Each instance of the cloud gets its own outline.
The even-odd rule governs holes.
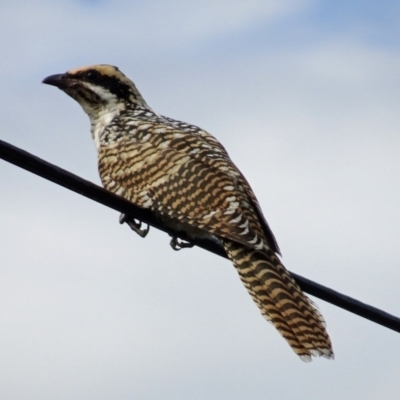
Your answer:
[[[187,2],[39,2],[31,3],[14,2],[2,6],[0,32],[3,64],[0,70],[2,138],[97,183],[96,156],[87,118],[76,103],[59,91],[39,84],[46,75],[93,62],[116,63],[135,81],[149,103],[160,113],[199,124],[216,135],[251,182],[283,251],[287,268],[396,314],[398,302],[398,228],[399,118],[398,48],[369,41],[370,31],[360,29],[338,33],[321,29],[326,21],[314,18],[319,2],[196,2],[188,8]],[[397,334],[316,299],[327,321],[337,355],[335,362],[318,360],[308,366],[298,361],[278,334],[261,318],[229,262],[197,249],[175,253],[170,250],[167,236],[153,230],[144,241],[117,223],[117,213],[0,161],[1,191],[0,228],[0,309],[2,352],[0,371],[4,379],[0,389],[1,398],[196,398],[291,398],[301,393],[311,399],[366,398],[377,388],[385,388],[385,399],[398,392],[397,364],[399,355]],[[306,40],[298,33],[299,26],[307,30]],[[285,31],[285,40],[273,45]]]
[[[286,15],[308,6],[309,1],[284,0],[280,2],[266,2],[258,0],[251,0],[246,2],[221,0],[190,3],[180,0],[168,2],[149,1],[144,3],[120,1],[99,3],[89,7],[85,4],[65,1],[56,3],[42,0],[32,5],[17,1],[3,6],[2,21],[0,31],[3,38],[3,58],[15,61],[4,65],[2,74],[8,74],[19,67],[20,70],[27,65],[14,65],[23,47],[25,59],[29,59],[31,68],[45,60],[49,54],[53,55],[54,62],[64,63],[71,58],[97,59],[107,54],[112,54],[120,59],[125,59],[132,54],[136,57],[153,57],[159,53],[174,53],[222,35],[227,35],[243,30],[260,21],[266,24],[282,18]],[[6,45],[11,31],[14,46]]]

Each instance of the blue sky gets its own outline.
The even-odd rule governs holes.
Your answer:
[[[88,64],[103,63],[118,65],[137,85],[147,101],[157,112],[203,126],[219,139],[251,183],[282,250],[284,263],[290,270],[400,316],[399,261],[400,92],[399,5],[395,2],[284,0],[212,1],[82,2],[37,0],[34,4],[20,1],[0,3],[0,48],[2,52],[0,108],[1,138],[98,184],[95,147],[90,136],[88,119],[76,103],[59,91],[40,83],[45,76]],[[240,399],[291,398],[326,399],[397,399],[399,391],[399,335],[314,298],[326,318],[336,354],[335,362],[317,358],[310,364],[301,363],[282,339],[260,315],[228,262],[198,249],[173,253],[167,236],[153,229],[144,241],[117,223],[119,214],[0,161],[1,182],[0,237],[2,248],[0,255],[0,398],[5,399]]]

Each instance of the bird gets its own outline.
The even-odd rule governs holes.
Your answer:
[[[324,318],[314,304],[303,292],[281,261],[281,254],[276,240],[264,216],[259,203],[247,180],[233,162],[224,147],[214,136],[197,126],[160,115],[149,106],[133,82],[114,65],[100,64],[72,69],[64,73],[48,76],[43,83],[57,87],[78,102],[90,119],[92,136],[98,153],[98,166],[100,178],[104,188],[143,208],[149,209],[170,227],[187,235],[190,239],[209,238],[219,242],[237,271],[242,282],[263,316],[276,328],[300,359],[307,362],[318,356],[333,359],[334,354]],[[141,236],[145,237],[149,229],[141,229],[142,222],[121,213],[120,222],[125,222]],[[191,241],[181,241],[172,236],[171,246],[176,250],[194,245]]]

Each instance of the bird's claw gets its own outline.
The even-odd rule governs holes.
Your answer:
[[[150,226],[148,224],[145,229],[141,229],[142,223],[141,221],[137,220],[134,218],[130,217],[123,213],[122,212],[119,218],[119,223],[121,224],[125,223],[135,232],[140,236],[143,238],[145,238],[149,231]]]
[[[171,246],[173,250],[178,251],[184,248],[190,248],[194,246],[195,244],[191,242],[184,241],[175,236],[172,236],[170,243],[170,247]]]

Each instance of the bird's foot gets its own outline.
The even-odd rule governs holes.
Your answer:
[[[123,213],[120,214],[119,220],[120,224],[126,223],[130,228],[140,236],[143,238],[145,238],[149,231],[150,226],[148,224],[145,229],[141,229],[142,223],[142,222]]]
[[[170,247],[171,246],[173,250],[178,251],[182,249],[183,248],[190,248],[194,246],[195,244],[191,242],[184,241],[175,236],[172,236],[170,243]]]

